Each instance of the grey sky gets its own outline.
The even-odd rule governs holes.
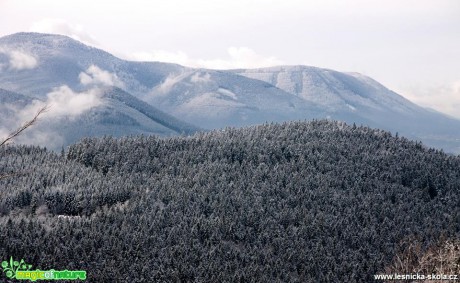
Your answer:
[[[67,34],[127,59],[171,61],[186,65],[214,68],[260,67],[278,64],[302,64],[329,68],[341,71],[356,71],[370,76],[417,103],[428,106],[460,118],[460,1],[456,0],[387,0],[383,1],[361,0],[323,1],[295,0],[225,0],[183,0],[153,1],[141,0],[119,1],[70,0],[66,1],[38,0],[0,0],[0,36],[22,31],[37,31]]]

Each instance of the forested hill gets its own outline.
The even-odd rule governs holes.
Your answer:
[[[16,176],[0,179],[0,254],[26,259],[42,269],[87,270],[89,282],[373,282],[374,274],[384,271],[397,253],[401,241],[416,237],[427,246],[441,236],[451,238],[460,237],[460,159],[383,131],[326,121],[313,121],[262,125],[239,129],[230,128],[184,137],[166,138],[144,137],[84,139],[60,155],[37,148],[17,146],[1,149],[0,172],[16,172]]]

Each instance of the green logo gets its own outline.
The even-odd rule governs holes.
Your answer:
[[[20,262],[14,261],[12,257],[11,256],[9,262],[7,261],[3,261],[1,265],[7,277],[12,279],[16,277],[16,273],[21,270],[26,271],[31,269],[33,265],[27,265],[22,258]]]
[[[26,264],[24,260],[16,261],[11,256],[9,261],[3,261],[1,264],[3,270],[7,278],[21,280],[28,280],[32,281],[41,280],[78,280],[76,279],[85,280],[86,278],[86,271],[79,270],[77,271],[71,271],[67,270],[59,271],[53,269],[44,271],[37,269],[31,271],[32,265]]]

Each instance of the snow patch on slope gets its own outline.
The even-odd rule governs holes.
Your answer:
[[[178,107],[177,113],[181,113],[183,115],[196,115],[200,117],[205,117],[211,119],[218,117],[228,117],[235,109],[240,108],[244,108],[248,107],[245,104],[237,102],[233,100],[224,99],[220,93],[208,92],[192,98]],[[229,97],[226,94],[225,97]]]
[[[226,97],[230,98],[234,100],[238,100],[238,99],[237,95],[233,92],[227,89],[223,88],[218,88],[218,93],[219,93],[225,96]]]

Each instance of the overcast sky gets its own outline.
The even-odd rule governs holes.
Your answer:
[[[112,1],[90,0],[15,0],[0,0],[0,36],[22,31],[33,31],[65,34],[106,50],[124,59],[175,62],[185,65],[212,68],[262,67],[281,64],[294,65],[301,64],[334,69],[340,71],[355,71],[370,76],[418,104],[436,109],[460,118],[460,0],[386,0],[382,1],[362,0],[230,0],[167,0],[163,1],[149,0]]]

